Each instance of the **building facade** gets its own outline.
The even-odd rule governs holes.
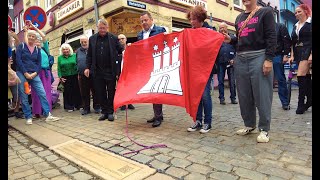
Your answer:
[[[291,35],[294,24],[298,21],[297,20],[294,13],[297,6],[299,6],[303,2],[299,0],[280,0],[280,22],[284,24],[285,24],[288,29],[290,35]]]
[[[23,17],[24,11],[23,0],[14,0],[13,15],[14,18],[12,19],[13,23],[13,27],[15,30],[15,32],[18,36],[20,41],[22,42],[23,40],[24,35],[23,31],[24,23]]]
[[[128,42],[135,42],[137,34],[141,30],[140,17],[141,12],[148,11],[152,14],[155,24],[165,27],[169,32],[179,31],[190,26],[190,24],[186,17],[186,13],[191,6],[198,5],[203,5],[207,10],[209,16],[207,20],[209,24],[215,26],[218,30],[218,24],[223,21],[227,23],[231,32],[234,32],[234,22],[237,15],[243,10],[241,0],[194,0],[192,1],[178,0],[106,0],[24,0],[24,5],[25,9],[34,5],[39,6],[46,11],[48,19],[47,25],[42,29],[46,34],[50,44],[50,50],[53,55],[57,56],[59,52],[59,48],[61,44],[61,37],[64,31],[66,34],[67,42],[75,49],[80,46],[79,39],[82,34],[90,36],[96,32],[96,23],[98,18],[105,18],[109,24],[109,31],[115,34],[124,34],[128,37]]]
[[[274,17],[276,22],[280,22],[280,15],[279,10],[280,4],[279,0],[258,0],[258,4],[264,7],[271,7],[273,9]]]

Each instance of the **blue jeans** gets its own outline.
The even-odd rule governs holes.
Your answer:
[[[235,83],[234,68],[235,67],[231,66],[227,68],[228,63],[223,63],[219,64],[218,76],[219,86],[218,84],[219,90],[219,99],[221,100],[225,100],[224,93],[224,83],[225,71],[227,70],[229,84],[230,90],[230,98],[231,100],[235,100],[236,98],[236,88]]]
[[[24,84],[27,80],[28,82],[30,86],[31,85],[34,89],[40,100],[41,105],[43,110],[43,114],[46,118],[47,117],[50,111],[48,102],[46,98],[46,93],[44,89],[43,85],[40,79],[39,75],[28,81],[25,77],[21,72],[17,71],[17,75],[21,81],[21,82],[18,86],[19,91],[19,95],[21,99],[22,106],[22,110],[24,114],[26,119],[32,118],[32,114],[30,106],[28,100],[28,96],[25,92]]]
[[[210,93],[210,86],[212,80],[213,82],[213,75],[211,72],[211,74],[208,81],[206,85],[202,96],[200,100],[200,102],[198,108],[196,119],[197,120],[201,122],[202,122],[203,116],[203,110],[204,112],[204,124],[208,124],[211,125],[212,121],[212,99]]]
[[[273,59],[273,65],[274,75],[278,82],[278,94],[281,102],[283,106],[288,105],[288,92],[286,78],[284,72],[284,64],[282,63],[283,57],[282,55],[278,55],[280,56],[275,56]]]

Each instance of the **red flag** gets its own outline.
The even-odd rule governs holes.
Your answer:
[[[215,31],[205,28],[200,28],[196,29],[186,29],[180,32],[176,32],[169,34],[160,34],[137,42],[126,48],[124,56],[123,69],[117,85],[114,103],[114,109],[126,104],[141,103],[167,104],[185,107],[190,116],[195,120],[199,102],[214,64],[221,45],[224,39],[223,35]]]

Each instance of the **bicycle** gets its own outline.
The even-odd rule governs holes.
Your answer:
[[[289,63],[289,70],[287,83],[288,93],[288,108],[290,109],[291,94],[292,88],[292,84],[298,86],[298,82],[295,80],[293,79],[295,78],[297,74],[296,70],[298,69],[298,65],[294,62],[293,61],[290,65]]]

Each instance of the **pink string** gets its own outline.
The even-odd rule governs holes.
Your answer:
[[[125,155],[133,153],[139,153],[141,151],[149,149],[160,148],[165,148],[168,146],[164,144],[156,144],[149,146],[144,145],[137,142],[130,138],[128,131],[128,116],[127,109],[129,108],[126,108],[126,136],[134,143],[139,146],[143,147],[143,148],[138,150],[134,150],[129,152],[124,153],[123,155]]]

